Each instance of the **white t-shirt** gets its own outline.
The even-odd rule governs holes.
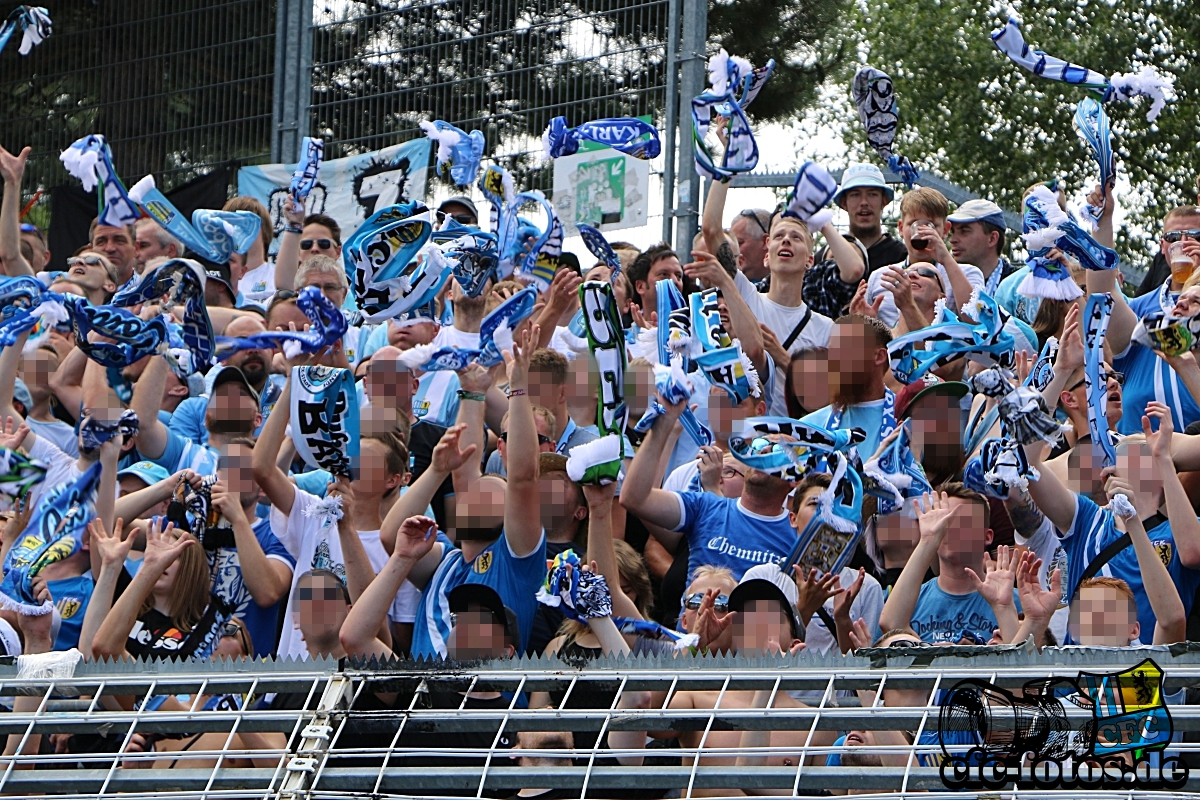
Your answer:
[[[54,444],[65,454],[73,458],[78,458],[78,436],[72,426],[58,419],[47,421],[42,421],[27,417],[26,422],[32,432],[40,437],[46,438]]]
[[[756,318],[769,327],[782,345],[810,309],[803,302],[798,306],[792,307],[780,305],[770,300],[766,294],[762,293],[746,278],[742,272],[738,271],[735,277],[735,285]],[[788,349],[790,354],[814,347],[827,347],[832,329],[833,321],[827,317],[814,311],[806,326],[797,336]]]
[[[884,601],[882,588],[879,582],[869,574],[865,574],[860,592],[851,605],[850,615],[852,620],[863,619],[873,639],[879,635],[879,621]],[[811,652],[824,654],[833,649],[836,643],[833,636],[817,613],[810,618],[806,628],[806,649]],[[839,586],[845,590],[852,585],[858,576],[858,571],[850,567],[843,567],[839,574]],[[829,598],[824,605],[824,609],[832,618],[835,598]]]
[[[240,279],[236,288],[244,303],[251,303],[265,307],[276,291],[275,278],[275,264],[267,260],[262,264],[250,270]]]
[[[46,437],[38,435],[32,446],[28,448],[30,458],[46,464],[47,472],[43,481],[32,488],[29,499],[30,507],[35,508],[46,492],[52,488],[75,482],[83,473],[76,467],[76,459],[72,458],[64,453]]]
[[[900,313],[895,303],[892,293],[881,286],[883,270],[874,270],[868,279],[866,302],[872,304],[882,295],[884,299],[879,311],[879,319],[890,327],[894,327],[900,319]],[[971,298],[955,298],[946,269],[940,264],[927,264],[936,268],[941,278],[946,295],[946,307],[957,313],[963,304]],[[981,270],[971,264],[960,264],[959,266],[973,289],[983,290],[985,284],[985,279]],[[909,265],[907,262],[902,265],[895,265],[905,270]]]
[[[419,374],[420,382],[413,398],[413,414],[418,420],[446,427],[453,425],[457,417],[459,401],[457,394],[460,385],[457,373],[447,370],[438,370]],[[477,349],[480,342],[479,334],[461,331],[449,326],[443,326],[430,344],[436,347],[451,346],[455,347]]]
[[[336,522],[327,517],[306,515],[305,511],[319,502],[321,498],[296,488],[291,514],[285,517],[277,507],[272,507],[270,515],[271,530],[296,561],[277,653],[281,657],[308,658],[302,634],[294,619],[294,604],[297,585],[302,575],[319,566],[344,575],[344,561]],[[407,580],[394,600],[388,615],[390,619],[399,622],[414,622],[420,592]],[[360,530],[359,535],[373,569],[378,574],[390,558],[380,542],[380,531],[366,532]]]

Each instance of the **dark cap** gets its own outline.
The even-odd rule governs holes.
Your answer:
[[[259,394],[250,383],[243,372],[239,367],[227,365],[220,367],[212,382],[212,394],[215,395],[217,388],[224,384],[232,381],[240,383],[247,391],[254,400],[257,405],[260,401]]]
[[[752,566],[729,595],[728,606],[731,611],[741,611],[747,603],[756,600],[772,600],[777,601],[788,618],[794,638],[805,641],[805,630],[799,623],[792,595],[797,595],[795,581],[780,571],[779,567],[773,564]],[[785,586],[792,591],[785,591]]]
[[[205,273],[207,282],[216,282],[225,288],[233,299],[236,300],[237,293],[231,285],[230,280],[220,269],[208,269]]]
[[[942,381],[938,378],[937,382],[920,380],[908,385],[896,395],[895,411],[898,417],[902,420],[909,418],[915,405],[922,400],[932,397],[947,397],[959,400],[970,392],[969,386],[961,381]]]
[[[456,204],[461,205],[467,208],[478,222],[479,216],[476,206],[473,201],[467,196],[454,196],[443,201],[438,207],[438,211],[444,211],[445,206],[451,204]]]
[[[504,605],[502,600],[496,591],[485,584],[473,583],[465,583],[451,590],[447,596],[450,612],[457,613],[468,611],[471,606],[481,607],[489,611],[493,617],[504,629],[506,638],[516,644],[519,640],[519,628],[515,612]]]

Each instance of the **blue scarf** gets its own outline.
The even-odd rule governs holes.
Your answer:
[[[969,459],[964,468],[964,484],[969,488],[986,496],[1002,500],[1008,499],[1012,488],[1026,489],[1029,481],[1037,481],[1041,475],[1028,462],[1023,446],[1008,437],[991,438],[984,441],[978,454]]]
[[[819,575],[838,574],[853,554],[861,537],[861,525],[863,494],[861,478],[843,454],[836,452],[830,455],[835,464],[829,487],[819,494],[818,509],[798,537],[797,543],[786,561],[787,566],[798,565],[804,574],[815,568]]]
[[[944,366],[962,357],[988,365],[1012,366],[1015,358],[1015,340],[1005,327],[1009,317],[990,296],[978,292],[964,308],[977,322],[965,321],[957,317],[941,303],[932,325],[896,338],[888,346],[893,374],[902,383],[911,384],[933,369]]]
[[[502,277],[514,273],[533,282],[542,292],[547,291],[557,269],[562,250],[563,227],[552,205],[540,191],[529,191],[516,194],[506,206],[501,216],[497,236],[497,245],[500,256],[497,273]],[[547,216],[547,228],[541,230],[519,217],[519,208],[528,203],[538,204]],[[524,247],[525,240],[531,235],[535,238],[526,254]]]
[[[0,28],[0,52],[4,49],[19,23],[23,33],[22,40],[19,50],[20,55],[27,56],[36,45],[40,45],[52,32],[52,25],[48,10],[42,7],[20,5],[12,11]]]
[[[485,316],[480,325],[480,352],[479,364],[488,367],[503,363],[503,351],[512,349],[513,341],[512,332],[523,321],[532,315],[539,292],[533,287],[527,287],[506,300]]]
[[[968,378],[967,382],[972,392],[997,399],[996,409],[1005,437],[1024,445],[1040,440],[1055,444],[1061,437],[1062,427],[1049,411],[1046,403],[1040,392],[1028,385],[1014,385],[1013,374],[1004,368],[993,367],[984,370]]]
[[[915,458],[912,452],[908,426],[903,426],[901,432],[880,457],[866,462],[863,473],[874,481],[875,485],[866,490],[879,500],[878,511],[882,516],[904,510],[905,500],[919,497],[933,491],[921,464]]]
[[[60,154],[60,158],[67,172],[81,181],[86,192],[92,192],[100,182],[98,224],[113,227],[123,227],[134,224],[141,216],[137,205],[132,201],[113,166],[111,150],[103,135],[88,135],[77,140]]]
[[[657,355],[659,365],[676,367],[672,357],[677,351],[671,340],[671,325],[675,324],[676,339],[691,340],[690,321],[682,295],[672,280],[661,280],[656,283],[658,324],[657,331]],[[698,447],[712,444],[714,436],[710,428],[699,421],[691,407],[685,408],[680,417],[681,424]],[[642,432],[649,431],[657,417],[666,414],[665,408],[655,398],[651,398],[647,411],[635,426],[635,430]],[[693,368],[685,353],[678,353],[682,358],[678,367],[686,376]]]
[[[1025,241],[1031,257],[1044,262],[1049,251],[1055,247],[1076,258],[1085,269],[1099,271],[1115,269],[1119,263],[1119,255],[1112,249],[1099,244],[1092,236],[1077,225],[1058,205],[1056,196],[1047,186],[1037,186],[1025,200],[1022,237]],[[1067,293],[1077,297],[1083,293],[1072,281]],[[1027,278],[1018,289],[1029,296],[1048,296],[1052,299],[1074,299],[1048,295],[1030,295],[1024,291]],[[1066,274],[1065,268],[1054,264],[1054,268]],[[1070,280],[1068,276],[1055,278],[1061,281]]]
[[[302,205],[312,190],[317,184],[319,171],[324,149],[323,140],[309,137],[304,137],[302,141],[302,157],[292,177],[289,192],[293,200],[298,204]]]
[[[315,366],[293,367],[291,378],[291,414],[292,436],[298,455],[305,463],[354,480],[360,477],[358,473],[360,448],[358,397],[352,370]]]
[[[783,215],[793,217],[804,222],[810,231],[816,231],[832,220],[833,212],[827,207],[837,192],[838,185],[825,169],[810,160],[804,164],[798,172]]]
[[[1083,318],[1085,355],[1085,394],[1087,399],[1089,432],[1093,443],[1101,447],[1103,454],[1103,466],[1108,467],[1115,465],[1116,453],[1108,435],[1107,408],[1107,383],[1102,377],[1103,346],[1114,303],[1111,294],[1090,294],[1086,304]]]
[[[214,332],[204,299],[205,274],[201,266],[193,260],[178,258],[167,261],[144,275],[140,283],[122,290],[113,297],[110,305],[119,309],[163,298],[163,311],[168,311],[175,305],[184,304],[183,324],[179,326],[182,345],[191,353],[193,370],[198,370],[210,363],[215,349]],[[175,327],[173,322],[168,327]]]
[[[450,272],[442,259],[431,260],[426,246],[434,231],[428,211],[417,202],[387,207],[373,215],[348,238],[343,248],[343,259],[359,307],[370,321],[379,321],[402,314],[414,307],[428,303],[440,290]],[[427,256],[424,260],[417,261],[422,252]]]
[[[500,166],[493,165],[486,168],[480,176],[478,187],[491,206],[490,211],[490,227],[493,234],[499,234],[501,225],[501,216],[504,209],[513,199],[515,192],[512,176]]]
[[[245,254],[256,238],[262,221],[250,211],[222,212],[199,210],[193,213],[191,223],[156,186],[153,176],[148,175],[129,189],[129,196],[141,211],[182,242],[187,249],[207,260],[216,263],[226,263],[234,251]],[[228,222],[228,228],[235,232],[231,235],[222,222]]]
[[[1170,78],[1158,75],[1150,66],[1143,66],[1139,73],[1115,74],[1107,79],[1101,74],[1047,54],[1039,50],[1031,50],[1024,40],[1019,24],[1010,18],[1004,27],[992,33],[991,37],[996,47],[1018,65],[1038,76],[1084,87],[1100,94],[1102,102],[1125,101],[1139,95],[1153,100],[1146,116],[1148,122],[1154,122],[1166,103],[1166,91],[1170,86]]]
[[[754,469],[797,479],[814,467],[829,454],[847,450],[865,440],[865,434],[861,429],[838,430],[831,425],[826,427],[785,417],[766,416],[750,418],[744,421],[742,434],[729,437],[729,450],[739,462]],[[775,435],[777,440],[768,439]]]
[[[32,580],[48,565],[62,561],[80,550],[86,525],[95,517],[95,501],[100,482],[101,466],[97,461],[73,483],[51,488],[41,499],[26,528],[8,554],[4,566],[5,575],[0,585],[0,606],[23,615],[43,615],[53,611],[53,602],[40,603],[34,599]]]
[[[217,359],[223,361],[238,352],[251,349],[273,349],[281,346],[286,357],[293,358],[301,353],[315,353],[341,340],[348,330],[348,323],[339,309],[315,286],[307,286],[302,289],[296,299],[297,307],[311,320],[308,331],[270,331],[239,338],[217,337]]]
[[[89,358],[103,366],[120,368],[131,364],[148,355],[165,352],[168,346],[169,334],[166,321],[160,316],[147,320],[143,320],[123,309],[110,306],[93,306],[82,298],[66,298],[65,303],[70,316],[77,346],[81,348]],[[94,331],[115,341],[90,343],[87,335]]]
[[[1074,123],[1078,133],[1091,150],[1099,169],[1099,182],[1102,189],[1114,184],[1117,171],[1108,117],[1100,103],[1091,98],[1086,98],[1079,102],[1074,119]],[[1105,209],[1105,202],[1102,197],[1101,204],[1097,206],[1085,205],[1084,212],[1092,222],[1093,232],[1097,229],[1101,217]]]
[[[911,189],[920,174],[907,158],[894,153],[893,149],[898,123],[898,104],[893,82],[888,75],[877,69],[867,66],[858,70],[852,83],[852,95],[869,143],[887,164],[890,171],[901,176],[907,187]]]
[[[21,335],[33,329],[53,307],[55,317],[62,313],[64,296],[48,292],[40,281],[30,276],[18,276],[10,278],[0,278],[0,347],[13,346]]]
[[[692,100],[692,116],[696,173],[715,180],[727,181],[737,174],[751,171],[757,166],[759,155],[758,147],[744,109],[753,100],[773,71],[774,63],[770,61],[760,74],[746,61],[722,50],[709,61],[710,88]],[[716,163],[705,140],[714,114],[727,119],[727,142],[720,164]]]
[[[117,420],[112,422],[105,422],[90,416],[81,416],[78,426],[79,446],[81,451],[90,452],[97,449],[117,435],[122,434],[127,442],[139,432],[140,422],[136,412],[131,409],[125,409]]]
[[[496,235],[478,231],[458,237],[443,247],[446,260],[451,264],[452,275],[461,288],[465,297],[472,298],[481,296],[489,281],[494,281],[497,277],[500,263]]]
[[[444,175],[449,174],[453,182],[459,187],[466,188],[474,183],[478,174],[486,143],[484,134],[477,130],[469,134],[454,126],[441,120],[436,120],[431,123],[423,121],[419,123],[426,136],[438,143],[436,162],[439,172]]]
[[[661,145],[657,129],[652,125],[636,118],[626,117],[601,119],[585,123],[575,128],[569,127],[565,117],[559,116],[552,119],[542,138],[544,152],[549,159],[577,154],[581,141],[587,140],[608,146],[624,154],[641,159],[653,159],[661,153]]]
[[[580,223],[575,226],[587,249],[600,261],[609,267],[613,271],[609,283],[614,283],[622,268],[622,264],[619,257],[600,231],[588,225]]]

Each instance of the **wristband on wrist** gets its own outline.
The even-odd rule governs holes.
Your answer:
[[[460,389],[457,391],[457,395],[460,400],[469,400],[482,402],[486,400],[486,394],[483,392],[473,392]]]
[[[288,224],[285,227],[284,232],[289,233],[302,234],[302,226]]]
[[[525,389],[517,389],[509,388],[506,393],[506,396],[511,399],[512,397],[519,396],[525,396],[527,393]]]

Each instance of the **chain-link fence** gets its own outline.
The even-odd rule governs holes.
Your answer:
[[[67,0],[49,4],[54,33],[26,57],[17,55],[16,41],[0,54],[0,144],[14,152],[29,144],[33,149],[25,184],[27,193],[69,181],[57,155],[78,137],[93,133],[105,134],[112,146],[116,168],[128,184],[152,172],[162,188],[171,188],[217,164],[233,161],[255,164],[266,160],[270,150],[276,16],[274,0],[179,0],[166,4],[152,0]]]

